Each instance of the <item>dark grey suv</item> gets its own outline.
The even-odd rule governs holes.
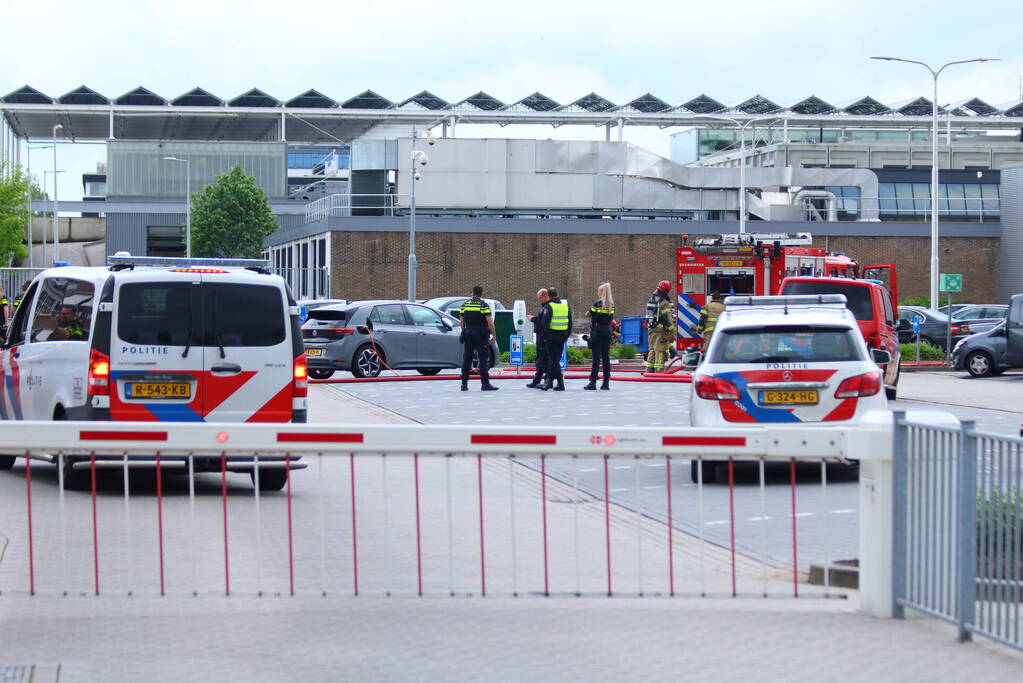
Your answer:
[[[312,310],[302,328],[310,378],[327,379],[337,370],[349,371],[356,377],[377,377],[388,367],[396,370],[413,369],[424,375],[435,375],[443,368],[461,368],[463,347],[459,340],[460,331],[458,320],[425,305],[400,301],[382,300],[355,302]],[[494,366],[498,357],[497,344],[491,343],[490,366]]]

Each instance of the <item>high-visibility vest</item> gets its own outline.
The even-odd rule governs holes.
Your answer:
[[[549,304],[552,314],[549,326],[549,330],[554,331],[568,331],[569,311],[568,304],[562,301],[556,302],[551,300]]]

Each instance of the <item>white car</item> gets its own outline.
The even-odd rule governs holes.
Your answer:
[[[850,422],[859,420],[869,411],[887,408],[879,365],[891,361],[886,350],[868,350],[853,313],[846,308],[844,294],[761,297],[735,296],[726,298],[726,309],[716,326],[707,353],[687,353],[683,363],[693,370],[690,410],[691,425],[701,427],[764,423]]]

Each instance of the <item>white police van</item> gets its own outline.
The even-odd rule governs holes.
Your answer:
[[[241,259],[185,259],[134,257],[121,253],[108,259],[108,267],[54,267],[36,276],[13,319],[0,355],[0,419],[25,420],[198,421],[221,422],[306,422],[307,367],[296,305],[283,278],[270,274],[268,261]],[[287,477],[278,461],[260,459],[260,489],[282,489]],[[251,458],[229,460],[228,470],[254,474]],[[221,469],[219,459],[195,461],[196,471]],[[0,469],[13,467],[12,456],[0,456]],[[68,458],[68,475],[76,462]],[[131,463],[145,466],[145,458]]]
[[[883,410],[887,407],[880,366],[892,361],[887,351],[868,348],[843,294],[781,296],[732,296],[725,298],[726,309],[720,317],[706,352],[686,353],[682,363],[693,370],[689,420],[693,426],[731,426],[762,423],[846,423],[859,421],[870,410]],[[713,463],[704,461],[704,481],[713,481]],[[696,460],[692,469],[696,481]]]

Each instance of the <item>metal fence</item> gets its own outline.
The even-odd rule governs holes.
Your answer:
[[[324,219],[330,216],[375,215],[394,216],[396,212],[396,194],[332,194],[307,204],[305,210],[306,223]]]
[[[828,523],[807,526],[807,516],[827,510],[826,464],[844,458],[848,433],[844,428],[799,427],[708,429],[617,428],[596,434],[594,428],[388,426],[47,423],[13,422],[0,433],[0,453],[21,448],[13,474],[24,478],[23,514],[9,526],[25,530],[7,548],[7,563],[25,571],[0,575],[0,592],[84,595],[148,593],[455,595],[544,595],[839,596],[831,588],[806,585],[801,549],[829,544]],[[238,486],[236,472],[254,461],[289,471],[283,493]],[[756,537],[767,519],[778,519],[784,540],[772,559],[744,553],[743,538]],[[686,483],[691,459],[713,458],[727,484]],[[784,471],[785,493],[765,507],[765,467],[776,464]],[[662,502],[651,508],[637,505],[640,487],[663,490]],[[725,517],[707,519],[705,501],[714,496]],[[753,480],[737,483],[739,465],[758,471]],[[797,464],[812,472],[797,485]],[[64,493],[69,481],[83,489]],[[56,470],[38,458],[55,459]]]
[[[10,302],[13,304],[14,299],[20,294],[22,285],[27,281],[30,281],[45,269],[39,268],[0,268],[0,286]]]
[[[894,452],[893,563],[895,613],[901,615],[906,607],[957,624],[961,640],[978,634],[1018,649],[1023,649],[1023,501],[1023,439],[979,432],[973,422],[963,422],[958,429],[915,424],[897,415]]]

